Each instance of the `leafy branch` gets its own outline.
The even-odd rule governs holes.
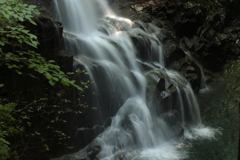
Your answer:
[[[23,26],[20,22],[28,21],[34,25],[38,25],[32,20],[33,14],[41,14],[35,7],[37,6],[20,3],[20,0],[0,0],[0,48],[0,65],[6,65],[10,69],[15,69],[16,72],[21,75],[22,73],[21,69],[25,67],[32,69],[37,72],[43,75],[48,81],[50,85],[54,86],[58,82],[65,86],[75,86],[78,90],[83,91],[83,88],[78,85],[76,85],[74,80],[70,80],[68,77],[53,60],[48,61],[43,57],[39,54],[34,51],[34,48],[37,48],[39,43],[36,36],[30,33],[30,31]],[[33,75],[26,73],[34,78],[36,78]]]

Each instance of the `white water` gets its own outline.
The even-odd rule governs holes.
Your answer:
[[[179,147],[180,141],[173,133],[171,126],[167,123],[163,117],[155,112],[160,106],[147,101],[146,94],[148,83],[141,66],[139,62],[144,63],[139,58],[139,49],[134,44],[131,37],[134,37],[143,43],[141,47],[148,48],[143,52],[148,55],[145,64],[156,70],[156,76],[158,69],[164,67],[164,56],[160,42],[155,35],[159,30],[157,27],[137,22],[144,30],[132,27],[134,23],[127,19],[118,17],[110,10],[105,0],[55,0],[55,4],[58,18],[64,25],[64,33],[66,49],[74,55],[74,59],[84,65],[90,76],[93,82],[92,89],[97,93],[98,98],[92,100],[95,107],[103,114],[103,105],[106,98],[108,102],[109,112],[116,113],[112,120],[112,124],[100,135],[95,139],[101,144],[102,150],[98,156],[101,159],[115,159],[119,156],[126,159],[145,160],[179,160],[189,157],[183,147]],[[179,103],[172,102],[168,102],[169,116],[176,116],[170,112],[173,107],[177,108],[178,116],[175,123],[183,127],[187,134],[187,138],[199,137],[202,130],[206,133],[205,137],[214,137],[212,130],[208,129],[202,125],[198,103],[190,86],[184,78],[176,72],[165,69],[170,82],[166,82],[165,89],[172,83],[176,88],[177,98],[173,100]],[[187,128],[185,117],[186,112],[195,129]],[[155,81],[160,81],[157,77]],[[111,18],[103,18],[105,16]]]

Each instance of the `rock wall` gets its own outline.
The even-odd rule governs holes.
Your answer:
[[[240,56],[239,46],[240,48],[240,42],[239,19],[240,13],[236,6],[240,6],[239,1],[231,1],[227,0],[223,1],[210,1],[206,0],[198,1],[192,1],[176,0],[172,1],[162,0],[137,1],[124,3],[120,0],[116,0],[112,2],[113,8],[121,15],[129,18],[133,20],[139,19],[145,22],[155,24],[161,28],[166,29],[163,33],[167,36],[163,41],[168,49],[168,56],[172,53],[181,51],[185,53],[190,53],[192,57],[196,59],[207,69],[211,71],[220,71],[228,59],[234,59]]]

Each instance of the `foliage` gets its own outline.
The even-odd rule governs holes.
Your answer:
[[[37,37],[29,32],[29,31],[20,23],[24,21],[28,21],[35,25],[37,24],[32,20],[33,17],[31,13],[40,14],[38,10],[35,10],[36,6],[32,5],[23,4],[20,0],[0,0],[0,46],[5,47],[0,49],[0,65],[6,64],[9,69],[14,69],[18,74],[22,75],[21,69],[26,66],[43,75],[48,79],[49,83],[53,86],[56,82],[60,82],[66,86],[73,86],[77,88],[82,91],[83,91],[82,87],[76,85],[74,80],[70,80],[65,73],[61,71],[59,66],[54,64],[56,62],[53,60],[48,61],[39,54],[34,51],[34,48],[37,48],[38,44]],[[34,77],[31,73],[30,76]]]
[[[28,101],[21,104],[22,107],[14,110],[14,114],[16,115],[19,126],[24,126],[24,130],[21,134],[21,140],[16,138],[15,142],[12,142],[12,147],[20,153],[22,159],[29,159],[30,156],[33,159],[46,159],[56,150],[64,148],[69,149],[73,148],[66,142],[71,137],[63,131],[64,126],[66,126],[67,120],[66,116],[70,115],[79,114],[79,108],[71,107],[72,101],[64,98],[63,93],[58,93],[62,91],[53,91],[49,94],[45,95],[44,99],[36,97],[36,99],[31,102]],[[82,106],[86,107],[85,103],[79,102]],[[54,96],[58,94],[60,95],[58,97]]]
[[[5,160],[10,157],[9,152],[10,152],[10,148],[9,147],[10,143],[6,140],[6,137],[10,136],[14,136],[21,133],[23,129],[21,126],[16,125],[16,121],[11,114],[14,109],[14,107],[17,105],[13,103],[9,103],[4,105],[2,104],[0,104],[0,160]]]
[[[67,98],[67,93],[73,91],[69,86],[76,88],[79,95],[83,95],[83,91],[88,87],[88,82],[80,82],[76,85],[75,80],[70,80],[69,76],[73,76],[73,73],[65,74],[56,63],[54,60],[47,60],[35,51],[39,44],[36,36],[30,33],[30,31],[23,25],[26,20],[33,25],[38,25],[34,22],[34,18],[33,14],[40,14],[34,5],[23,4],[21,0],[0,0],[0,68],[7,68],[21,76],[25,80],[34,79],[37,81],[42,81],[39,75],[43,75],[51,86],[54,86],[54,88],[47,87],[43,89],[43,93],[37,93],[33,99],[29,99],[29,96],[25,95],[20,91],[16,92],[20,97],[15,97],[15,102],[10,102],[0,97],[0,160],[13,159],[37,159],[36,157],[42,159],[46,159],[46,155],[50,153],[52,149],[58,147],[56,143],[67,146],[66,139],[71,138],[61,130],[66,121],[65,114],[76,114],[81,113],[81,110],[71,107],[73,102]],[[79,98],[77,103],[79,107],[87,107]],[[0,89],[7,88],[7,84],[0,82]],[[68,86],[63,89],[61,85]],[[27,79],[25,75],[29,75]],[[47,128],[39,128],[45,126]],[[30,94],[34,92],[33,90]]]

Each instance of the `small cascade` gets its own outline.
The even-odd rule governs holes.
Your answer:
[[[127,159],[144,160],[179,160],[187,157],[187,152],[182,148],[177,147],[179,133],[174,133],[174,126],[180,126],[182,133],[180,136],[184,136],[183,130],[186,130],[188,134],[194,137],[194,131],[190,128],[195,125],[200,131],[203,127],[198,104],[190,85],[186,79],[178,73],[165,68],[163,47],[157,36],[161,32],[159,28],[151,24],[145,24],[141,22],[133,22],[127,19],[116,16],[104,0],[55,0],[56,12],[56,16],[63,24],[66,50],[71,53],[76,61],[83,65],[87,71],[92,82],[94,82],[91,87],[97,95],[89,100],[92,106],[96,107],[101,115],[98,121],[103,122],[106,115],[113,115],[111,124],[104,132],[95,139],[101,146],[101,150],[98,155],[98,159],[107,160],[117,159],[118,156],[123,156]]]

